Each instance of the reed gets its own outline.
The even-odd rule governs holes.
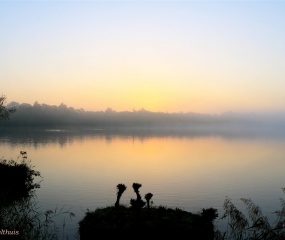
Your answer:
[[[274,212],[276,219],[271,224],[266,216],[262,213],[262,209],[251,200],[252,199],[242,198],[240,199],[244,205],[246,210],[243,212],[236,207],[233,203],[231,199],[227,197],[224,202],[224,215],[219,219],[227,221],[227,230],[223,233],[216,231],[216,235],[215,239],[220,240],[285,240],[285,200],[280,198],[281,205],[281,209]],[[285,193],[285,188],[282,188],[283,192]]]

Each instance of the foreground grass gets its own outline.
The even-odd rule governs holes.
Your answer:
[[[64,210],[63,208],[59,209],[43,211],[38,205],[38,203],[34,196],[30,197],[24,198],[6,206],[0,208],[1,221],[0,226],[0,230],[4,230],[6,233],[2,235],[0,233],[0,239],[30,240],[53,240],[64,239],[63,233],[60,237],[60,233],[64,231],[65,217],[68,214],[70,218],[74,216],[73,213],[68,210]],[[58,220],[59,216],[62,220],[59,222]]]
[[[243,212],[237,208],[229,198],[226,198],[224,202],[224,213],[221,219],[227,219],[228,230],[223,233],[216,231],[216,235],[215,239],[220,240],[285,240],[285,200],[281,198],[280,200],[281,204],[281,209],[273,212],[276,217],[275,221],[269,221],[267,217],[262,213],[262,209],[257,205],[250,199],[242,198],[240,199],[247,209]],[[282,188],[283,192],[285,193],[285,188]]]

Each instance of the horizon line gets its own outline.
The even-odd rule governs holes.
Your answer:
[[[28,105],[33,107],[38,104],[38,105],[43,106],[45,105],[49,107],[65,107],[69,109],[73,109],[79,111],[77,110],[88,112],[111,112],[115,113],[132,112],[144,112],[155,113],[176,114],[192,114],[211,115],[215,115],[236,114],[258,114],[281,113],[285,114],[285,110],[278,110],[248,111],[240,111],[228,110],[217,113],[209,112],[181,111],[183,110],[177,111],[155,111],[149,110],[143,107],[139,108],[138,109],[134,108],[131,110],[118,110],[114,109],[111,107],[106,107],[105,110],[88,110],[82,107],[81,108],[77,108],[68,105],[63,102],[57,105],[53,104],[43,103],[38,103],[40,102],[36,101],[35,100],[33,104],[25,102],[10,101],[10,102],[5,105],[8,107],[16,107],[22,105]]]

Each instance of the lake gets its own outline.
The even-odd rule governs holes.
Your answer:
[[[148,192],[153,193],[153,204],[181,208],[187,211],[197,212],[203,208],[213,207],[218,209],[221,216],[224,200],[228,195],[238,207],[242,205],[239,199],[243,197],[250,198],[263,209],[265,214],[269,215],[280,206],[280,198],[284,196],[281,188],[285,187],[285,134],[279,131],[224,131],[220,132],[210,131],[176,130],[170,131],[156,131],[152,129],[120,131],[106,131],[102,129],[68,130],[57,129],[37,130],[26,129],[21,131],[7,130],[1,132],[0,141],[0,157],[7,159],[17,159],[21,151],[27,151],[28,158],[43,177],[41,188],[36,191],[39,205],[44,210],[64,207],[77,215],[70,221],[67,217],[64,232],[60,232],[60,240],[68,236],[68,239],[80,239],[77,233],[78,221],[82,219],[87,209],[93,210],[108,205],[114,205],[116,198],[116,184],[123,183],[128,187],[121,199],[121,203],[128,205],[131,198],[135,197],[132,187],[133,182],[142,183],[140,191],[143,197]],[[223,228],[222,224],[218,221],[217,226]]]

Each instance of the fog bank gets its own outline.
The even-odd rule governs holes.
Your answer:
[[[257,129],[263,130],[270,129],[281,131],[285,129],[285,113],[240,113],[230,112],[219,114],[203,114],[190,112],[186,113],[151,112],[143,109],[136,111],[129,111],[117,112],[109,108],[104,111],[86,111],[83,109],[75,109],[64,104],[57,106],[53,106],[36,102],[32,105],[23,103],[21,104],[14,102],[10,102],[6,107],[15,107],[16,111],[11,117],[10,121],[0,121],[0,127],[27,127],[50,128],[64,128],[68,127],[105,129],[127,128],[125,129],[140,128],[147,128],[160,129],[164,128],[171,129],[221,130],[225,129],[248,129],[252,130]]]

